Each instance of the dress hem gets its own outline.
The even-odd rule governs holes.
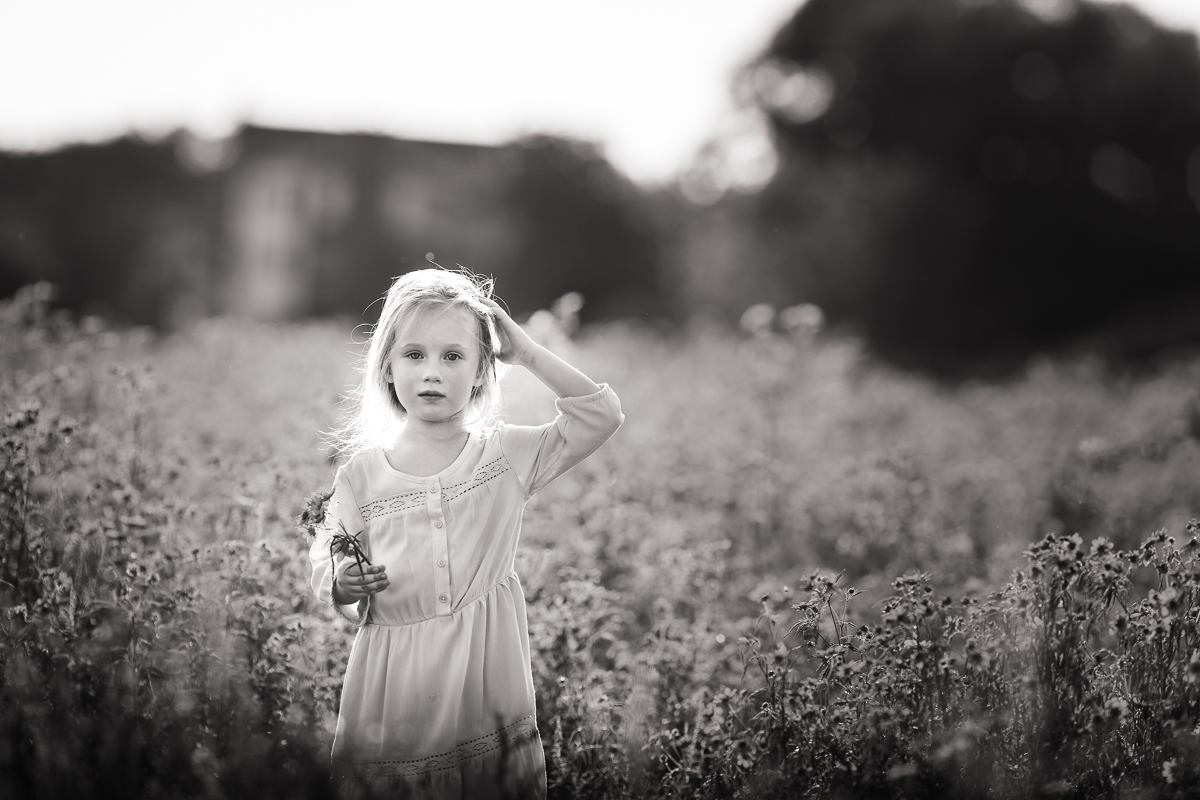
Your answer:
[[[452,750],[417,759],[401,760],[356,760],[344,762],[341,772],[361,778],[398,777],[416,777],[462,767],[471,761],[507,749],[514,748],[536,739],[540,739],[535,717],[531,714],[497,731],[460,743]]]

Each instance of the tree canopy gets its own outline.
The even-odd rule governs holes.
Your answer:
[[[834,319],[854,319],[883,352],[937,366],[1024,353],[1117,327],[1137,333],[1138,352],[1200,336],[1200,275],[1200,56],[1194,35],[1165,30],[1128,7],[1069,2],[1024,4],[1010,0],[809,0],[777,33],[757,67],[747,74],[757,102],[769,116],[782,166],[760,202],[759,224],[776,234],[775,267],[789,277],[795,292],[824,306]],[[851,222],[827,232],[820,222],[835,214]],[[1164,313],[1182,324],[1161,323]]]

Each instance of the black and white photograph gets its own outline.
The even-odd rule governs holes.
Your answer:
[[[0,798],[7,800],[1027,800],[1183,800],[1200,797],[1200,3],[1195,0],[342,0],[43,0],[0,5]]]

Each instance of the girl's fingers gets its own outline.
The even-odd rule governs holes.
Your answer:
[[[350,602],[356,602],[361,599],[385,590],[390,584],[385,581],[382,582],[358,586],[344,587],[343,592]]]
[[[492,299],[485,298],[483,302],[490,308],[496,317],[499,327],[503,328],[503,324],[511,319],[501,306]]]
[[[390,585],[385,568],[381,565],[353,564],[348,567],[338,580],[343,592],[348,600],[354,602],[384,590]]]
[[[376,594],[381,592],[388,588],[388,584],[385,583],[380,585],[372,585],[360,587],[353,591],[347,593],[352,597],[356,599]]]
[[[348,577],[361,579],[373,577],[377,575],[381,575],[385,573],[385,568],[381,565],[364,565],[360,568],[357,564],[348,568],[346,573]]]
[[[350,583],[364,591],[372,593],[379,591],[387,587],[390,583],[385,574],[369,574],[365,576],[351,578]]]

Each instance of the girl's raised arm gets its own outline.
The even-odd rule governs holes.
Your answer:
[[[528,497],[587,457],[615,433],[624,419],[619,400],[611,388],[598,385],[582,373],[544,347],[537,344],[499,307],[492,303],[500,340],[497,358],[506,363],[523,365],[557,395],[556,406],[558,414],[553,422],[536,427],[501,425],[500,439],[504,454]]]
[[[494,301],[486,300],[495,316],[497,330],[500,340],[496,356],[502,362],[525,367],[560,398],[590,395],[600,391],[601,387],[581,372],[547,349],[533,341],[525,331]]]

